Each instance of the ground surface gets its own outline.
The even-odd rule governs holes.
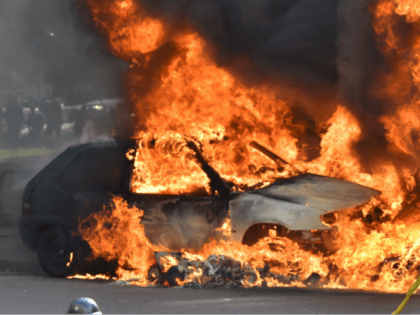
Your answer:
[[[170,288],[154,287],[146,288],[115,285],[108,281],[98,281],[58,279],[48,277],[38,264],[36,253],[26,248],[21,241],[17,227],[17,221],[20,215],[23,189],[32,176],[69,145],[71,140],[55,146],[53,155],[48,149],[43,156],[38,149],[32,158],[27,152],[2,160],[0,155],[0,313],[30,313],[34,314],[65,313],[70,302],[79,297],[86,296],[96,300],[104,314],[117,313],[290,313],[388,313],[392,313],[404,298],[404,294],[396,295],[338,290],[324,290],[312,288],[279,288],[243,289],[209,289],[199,290],[180,288]],[[410,300],[403,313],[418,313],[420,309],[420,295],[414,295]]]
[[[114,285],[107,281],[100,281],[56,279],[43,276],[27,276],[10,273],[0,273],[0,313],[65,313],[70,302],[78,297],[84,296],[94,298],[104,314],[161,313],[243,313],[251,314],[262,313],[286,313],[290,314],[319,313],[374,313],[391,314],[402,300],[402,295],[378,294],[362,292],[354,292],[335,290],[330,290],[291,288],[241,289],[209,289],[199,290],[180,288],[148,288]],[[420,308],[420,296],[413,296],[405,309],[405,313],[417,313]]]

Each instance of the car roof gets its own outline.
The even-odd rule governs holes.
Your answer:
[[[74,145],[69,147],[69,149],[72,149],[82,147],[94,147],[125,146],[131,146],[135,145],[136,141],[135,139],[126,138],[122,137],[113,137],[115,138],[111,138],[108,140],[104,140],[100,141],[83,143]]]

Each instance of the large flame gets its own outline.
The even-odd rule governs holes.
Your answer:
[[[226,70],[213,62],[210,46],[196,33],[187,29],[173,33],[166,30],[162,21],[149,15],[133,0],[113,0],[107,1],[87,0],[98,28],[108,37],[110,48],[114,54],[131,63],[131,72],[127,77],[128,97],[138,112],[140,130],[136,135],[140,145],[134,155],[135,163],[133,190],[139,193],[189,193],[199,190],[209,193],[208,180],[192,158],[193,154],[184,143],[187,138],[203,145],[205,157],[224,179],[233,183],[239,190],[251,188],[260,183],[268,183],[275,178],[293,175],[293,168],[281,167],[248,145],[253,139],[266,146],[300,170],[345,179],[380,190],[384,193],[368,205],[339,213],[335,227],[335,252],[327,257],[304,250],[290,240],[278,238],[263,240],[251,247],[228,241],[212,241],[198,250],[184,249],[184,254],[192,259],[204,261],[211,254],[226,255],[255,268],[261,268],[268,262],[281,274],[297,273],[304,278],[315,272],[329,279],[323,285],[327,287],[365,289],[392,292],[405,292],[419,274],[420,224],[412,216],[403,221],[390,221],[408,205],[415,210],[417,201],[415,170],[420,164],[414,163],[410,168],[388,162],[378,165],[367,175],[351,148],[362,134],[357,120],[345,107],[338,104],[325,132],[319,132],[321,149],[319,157],[306,163],[295,132],[303,134],[305,127],[298,126],[291,132],[289,103],[280,99],[267,86],[247,87]],[[420,3],[410,0],[380,0],[370,7],[373,18],[373,27],[381,52],[392,69],[379,75],[372,93],[385,96],[397,105],[395,112],[380,119],[386,128],[391,150],[411,156],[417,161],[420,155],[420,117],[419,113],[420,61]],[[122,199],[114,199],[115,210],[93,215],[96,225],[83,230],[83,236],[89,241],[94,255],[119,260],[118,276],[122,279],[136,278],[139,285],[146,285],[147,269],[154,263],[153,252],[166,249],[151,244],[147,239],[139,219],[143,215],[141,210],[129,207]],[[409,24],[413,35],[402,40],[395,31],[397,23]],[[278,242],[286,250],[273,252],[268,242]],[[371,213],[381,213],[378,220],[365,220]],[[274,279],[267,284],[272,286],[285,285]],[[161,55],[167,54],[165,62],[157,62]],[[177,261],[166,261],[166,269]],[[258,280],[247,285],[260,285],[262,280]],[[153,83],[147,86],[148,76]]]

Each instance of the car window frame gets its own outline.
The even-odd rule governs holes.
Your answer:
[[[129,177],[130,177],[129,184],[129,193],[132,194],[149,196],[147,195],[164,196],[165,198],[172,197],[183,197],[196,198],[213,197],[217,197],[218,195],[212,193],[203,195],[199,195],[191,193],[171,193],[173,194],[167,193],[159,193],[137,192],[133,191],[133,185],[132,187],[133,181],[134,169],[135,157],[131,162],[130,174]],[[209,179],[208,188],[211,188],[210,184],[211,180],[208,175],[206,171],[202,169],[201,165],[195,161],[194,161],[199,167],[200,169],[206,176]],[[207,188],[208,187],[203,187],[203,188]]]
[[[119,150],[123,151],[124,149],[118,146],[89,146],[84,148],[78,152],[73,157],[61,171],[59,175],[57,176],[56,181],[56,185],[61,191],[81,192],[93,194],[106,194],[119,195],[123,195],[127,194],[127,191],[130,192],[130,190],[127,190],[127,185],[131,185],[131,181],[132,171],[131,173],[132,164],[128,159],[122,171],[122,179],[119,185],[121,186],[118,192],[114,191],[106,192],[101,191],[83,190],[79,190],[71,189],[64,187],[60,184],[60,180],[65,173],[68,168],[77,158],[83,154],[87,154],[86,151],[93,150],[99,148],[111,148],[115,147],[118,151]],[[126,175],[129,179],[124,179]],[[126,182],[130,181],[130,183]],[[124,155],[126,154],[121,153]]]

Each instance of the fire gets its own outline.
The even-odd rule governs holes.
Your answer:
[[[289,136],[286,129],[281,127],[281,121],[287,110],[286,103],[277,99],[272,92],[246,88],[237,81],[230,73],[216,65],[205,52],[206,46],[203,40],[196,34],[188,34],[174,38],[174,42],[181,52],[181,56],[175,57],[161,78],[161,85],[144,99],[136,104],[140,111],[147,106],[150,112],[146,123],[147,129],[157,134],[159,138],[164,137],[168,131],[188,136],[201,142],[205,148],[206,155],[218,172],[222,173],[226,180],[239,184],[251,186],[261,181],[260,177],[255,175],[249,168],[249,164],[258,166],[272,163],[252,149],[247,147],[247,143],[257,138],[263,143],[275,144],[271,137],[284,138],[283,143],[276,143],[279,148],[278,152],[287,159],[295,159],[297,152],[293,139]],[[288,137],[290,142],[285,141]]]
[[[221,227],[216,229],[216,231],[218,231],[222,232],[222,235],[227,237],[231,237],[231,227],[230,218],[228,217]]]
[[[306,164],[309,172],[348,180],[370,187],[375,188],[383,192],[381,196],[385,204],[392,205],[396,211],[400,209],[402,191],[393,165],[379,165],[371,174],[363,173],[359,161],[355,158],[351,148],[352,144],[358,140],[361,131],[357,121],[348,110],[340,105],[329,121],[330,127],[323,137],[321,143],[321,155],[318,159]],[[397,213],[393,212],[394,216]]]
[[[408,166],[387,162],[380,163],[369,173],[365,173],[351,146],[360,139],[361,129],[357,120],[344,106],[337,104],[337,109],[327,123],[328,128],[320,135],[320,157],[306,162],[288,125],[291,103],[278,98],[273,90],[266,86],[250,87],[245,85],[226,69],[217,65],[211,54],[211,48],[200,35],[189,29],[170,34],[159,19],[149,17],[135,0],[114,0],[108,1],[88,0],[95,23],[106,36],[112,53],[132,64],[127,78],[128,98],[134,105],[141,120],[135,137],[139,140],[137,150],[127,155],[134,160],[133,191],[139,193],[181,194],[200,191],[209,194],[208,179],[194,161],[192,150],[185,144],[190,140],[202,145],[203,154],[212,167],[238,190],[246,190],[270,183],[276,178],[292,176],[294,171],[290,166],[280,166],[256,150],[249,144],[255,140],[271,149],[300,171],[341,178],[383,191],[379,198],[362,207],[341,212],[336,216],[334,240],[336,251],[327,256],[302,249],[299,245],[270,231],[269,236],[251,247],[232,241],[214,239],[199,249],[182,249],[184,259],[203,262],[211,255],[227,256],[240,263],[241,267],[255,270],[270,265],[271,271],[277,274],[298,276],[303,280],[315,272],[325,279],[323,287],[375,290],[390,292],[405,292],[418,276],[420,268],[420,224],[417,220],[392,221],[403,208],[411,204],[416,210],[415,169],[419,168],[420,144],[420,100],[418,91],[420,79],[420,2],[411,0],[380,0],[370,7],[373,19],[372,25],[381,53],[391,69],[378,75],[372,93],[385,96],[395,104],[396,110],[380,119],[386,128],[390,151],[411,156],[415,162]],[[164,247],[153,245],[147,238],[141,222],[143,210],[131,207],[121,198],[114,198],[114,208],[92,216],[80,226],[82,235],[89,242],[94,257],[103,257],[109,260],[118,259],[119,266],[117,273],[119,279],[135,279],[132,284],[147,285],[147,271],[155,262],[154,252],[167,251]],[[261,285],[265,281],[268,286],[304,285],[294,279],[289,285],[270,277],[263,279],[258,274],[250,281],[252,271],[243,286]],[[180,285],[193,281],[205,282],[202,268],[188,266],[191,270],[187,279],[177,280]],[[400,23],[410,23],[412,37],[402,39],[395,26]],[[160,262],[166,271],[180,263],[179,259],[164,255]],[[230,235],[230,220],[218,230],[226,236]],[[165,62],[158,61],[163,52],[168,53]],[[378,218],[369,222],[366,218],[376,213]]]
[[[133,0],[126,0],[114,2],[105,2],[97,0],[89,0],[88,3],[92,10],[92,14],[96,23],[98,24],[99,28],[106,30],[108,36],[108,42],[111,49],[114,53],[133,63],[134,55],[149,53],[161,45],[165,37],[165,32],[163,24],[159,21],[146,16],[146,14],[138,4]],[[113,21],[113,23],[106,23],[101,19],[106,17],[107,21]]]
[[[161,135],[159,138],[153,139],[144,134],[137,150],[135,158],[133,185],[133,191],[137,193],[190,193],[206,186],[202,185],[198,186],[197,183],[207,183],[208,180],[205,174],[194,161],[191,153],[185,145],[185,141],[179,134],[169,133],[166,135]],[[153,142],[153,149],[149,148]],[[176,165],[181,165],[184,167],[176,167]],[[161,178],[165,178],[164,183]],[[208,191],[209,195],[212,192]]]
[[[415,101],[410,104],[405,104],[399,107],[395,115],[390,117],[383,117],[382,120],[388,131],[388,136],[390,140],[392,140],[395,151],[401,151],[416,158],[419,153],[418,132],[420,128],[420,117],[418,109],[420,104],[420,101]]]
[[[106,211],[102,213],[92,215],[90,220],[80,227],[81,234],[85,239],[89,239],[89,244],[92,250],[92,255],[97,257],[100,256],[108,260],[118,259],[119,267],[117,271],[118,277],[123,279],[139,277],[144,280],[140,284],[147,284],[147,275],[149,268],[154,262],[153,252],[154,248],[145,235],[143,227],[140,222],[143,215],[143,211],[136,209],[130,209],[125,201],[120,198],[115,198],[114,203],[115,207],[114,211]],[[130,266],[132,270],[123,269],[124,266]]]
[[[395,11],[397,14],[401,15],[406,16],[406,18],[407,22],[417,22],[420,18],[420,4],[418,1],[412,0],[396,0],[397,6],[398,6]]]
[[[68,276],[68,279],[74,279],[91,280],[111,280],[109,279],[117,280],[117,278],[113,278],[109,276],[105,275],[95,275],[88,274],[84,275],[80,275]]]
[[[68,264],[67,262],[66,266],[69,267],[73,260],[73,252],[70,253],[70,258]]]
[[[143,212],[135,207],[129,208],[126,202],[121,197],[115,197],[113,212],[106,209],[97,214],[93,214],[86,220],[81,223],[80,229],[83,237],[89,240],[93,257],[102,257],[108,260],[118,259],[119,265],[117,272],[118,279],[129,280],[131,284],[144,286],[148,284],[148,270],[156,262],[152,252],[168,251],[165,247],[152,245],[147,239],[141,221]],[[198,250],[184,249],[183,254],[189,261],[205,261],[209,255],[223,255],[228,256],[244,265],[248,264],[253,268],[263,268],[268,261],[272,264],[271,272],[287,274],[294,273],[304,279],[314,272],[318,272],[325,277],[328,273],[328,268],[321,255],[316,255],[300,249],[299,245],[288,239],[274,236],[262,240],[252,247],[233,241],[211,241]],[[178,265],[179,260],[171,256],[162,256],[157,259],[163,267],[161,271],[166,272],[173,266]],[[202,276],[202,271],[198,268],[192,272],[187,280],[191,281]],[[90,275],[84,276],[77,276],[71,278],[86,279],[110,279],[110,277],[101,275],[96,277]],[[261,278],[257,277],[256,281],[247,286],[253,286],[261,284]],[[273,251],[269,248],[275,243],[282,251]],[[271,286],[282,286],[277,280],[271,279]],[[222,226],[222,230],[229,230],[229,220]],[[302,285],[296,282],[295,285]]]

